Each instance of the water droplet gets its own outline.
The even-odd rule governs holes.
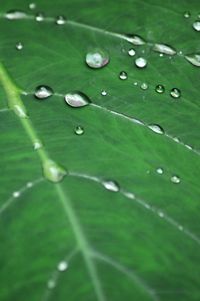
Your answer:
[[[46,160],[43,164],[43,169],[44,177],[50,181],[56,183],[61,181],[67,173],[65,169],[61,167],[55,162],[51,160]]]
[[[164,171],[163,168],[157,168],[156,171],[158,174],[163,174]]]
[[[147,60],[144,58],[140,57],[135,60],[135,65],[139,68],[143,68],[147,66]]]
[[[152,130],[154,132],[158,134],[164,134],[164,130],[161,126],[156,124],[151,124],[153,125],[149,125],[148,128]]]
[[[162,211],[158,211],[158,213],[159,217],[163,218],[164,217],[164,213]]]
[[[193,23],[193,27],[196,31],[200,31],[200,21],[198,20]]]
[[[72,107],[77,107],[75,108],[83,107],[89,105],[90,101],[91,102],[88,96],[87,97],[84,93],[76,91],[74,92],[72,92],[65,95],[65,100],[68,105]]]
[[[47,284],[47,286],[50,290],[51,289],[55,288],[56,284],[57,283],[53,280],[49,280]]]
[[[94,50],[87,53],[86,58],[86,62],[89,67],[92,68],[96,69],[101,68],[105,66],[109,63],[109,58],[108,53],[102,50],[98,49],[94,49]]]
[[[42,148],[43,146],[41,142],[42,141],[37,140],[39,141],[35,141],[33,147],[34,145],[34,150],[37,150]]]
[[[165,89],[163,85],[160,84],[156,86],[155,90],[156,92],[161,94],[165,92]]]
[[[119,186],[116,182],[112,181],[105,181],[104,180],[103,185],[106,189],[114,192],[118,192],[120,188],[119,187]]]
[[[132,47],[128,52],[129,56],[134,56],[136,53],[134,49]]]
[[[66,270],[67,270],[68,266],[68,263],[65,261],[61,261],[58,265],[58,267],[57,267],[60,272],[62,272]]]
[[[176,175],[173,175],[171,178],[171,182],[173,182],[175,184],[179,184],[180,182],[180,177]]]
[[[170,95],[174,98],[180,98],[181,96],[181,91],[179,89],[175,88],[173,88],[170,93]]]
[[[119,78],[122,80],[126,80],[128,77],[127,73],[125,71],[121,71],[119,75]]]
[[[102,96],[106,96],[107,94],[107,93],[104,89],[101,93]]]
[[[58,16],[56,19],[56,24],[59,25],[64,25],[66,22],[66,20],[64,16]]]
[[[153,50],[156,52],[157,52],[168,55],[174,55],[176,54],[176,50],[170,46],[165,44],[156,44],[153,46]]]
[[[34,3],[30,3],[29,5],[29,9],[34,10],[36,8],[36,4]]]
[[[178,227],[180,231],[183,231],[183,227],[184,226],[180,225]]]
[[[27,17],[26,13],[22,11],[12,10],[10,10],[10,11],[5,14],[7,15],[5,15],[7,19],[12,20],[22,19]]]
[[[74,129],[76,130],[74,131],[76,135],[83,135],[84,133],[84,128],[82,126],[78,126]]]
[[[37,22],[41,22],[44,21],[44,14],[42,13],[38,13],[35,18]]]
[[[142,91],[143,90],[147,90],[148,88],[148,84],[146,83],[142,83],[141,86]]]
[[[185,18],[189,18],[191,15],[189,11],[185,11],[187,12],[184,12],[184,16]]]
[[[13,196],[14,198],[18,198],[20,195],[20,191],[15,191],[14,193],[13,191]]]
[[[26,185],[28,189],[29,188],[33,187],[33,183],[32,182],[28,182]]]
[[[199,67],[200,67],[200,54],[188,54],[190,55],[186,55],[185,58],[185,59],[193,65]]]
[[[127,34],[126,36],[125,34],[125,39],[129,42],[137,46],[144,45],[146,43],[144,39],[137,35]]]
[[[136,82],[132,83],[136,86],[139,84]]]
[[[49,86],[43,85],[44,86],[39,86],[36,88],[34,96],[38,99],[46,99],[51,96],[52,96],[54,92],[53,91]]]
[[[23,48],[23,44],[20,42],[19,41],[16,45],[16,49],[18,50],[22,50]]]

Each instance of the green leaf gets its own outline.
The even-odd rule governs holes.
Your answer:
[[[51,1],[42,0],[34,4],[24,0],[9,0],[1,2],[0,21],[0,120],[1,162],[0,233],[1,248],[0,253],[0,297],[2,301],[25,300],[116,301],[127,300],[196,301],[200,299],[200,274],[199,197],[200,147],[199,132],[200,128],[199,111],[199,32],[195,27],[200,9],[198,0],[166,1],[151,0],[143,1],[70,1],[65,0]],[[33,96],[38,86],[37,97]]]

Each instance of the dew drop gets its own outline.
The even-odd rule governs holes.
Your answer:
[[[30,3],[29,5],[29,9],[32,10],[34,10],[36,8],[36,4],[34,3]]]
[[[129,56],[133,57],[131,56],[133,56],[137,53],[135,51],[132,47],[131,50],[130,48],[128,52]]]
[[[43,146],[41,142],[42,141],[36,140],[38,141],[35,141],[33,146],[35,151],[36,150],[37,150],[42,148]]]
[[[10,10],[10,11],[5,14],[7,15],[5,15],[7,19],[12,20],[22,19],[27,17],[26,13],[22,11],[12,10]]]
[[[141,86],[142,91],[143,90],[147,90],[148,88],[148,84],[146,83],[142,83]]]
[[[84,93],[77,91],[69,93],[68,92],[65,96],[65,100],[66,102],[69,106],[77,108],[82,107],[89,105],[90,101],[91,102],[88,96],[87,97]]]
[[[14,193],[13,191],[13,196],[14,198],[18,198],[20,195],[20,191],[15,191]]]
[[[83,135],[84,133],[84,128],[81,126],[77,126],[74,131],[76,135]]]
[[[160,167],[156,169],[156,172],[159,174],[163,174],[164,171],[162,167],[161,169]]]
[[[60,272],[62,272],[66,271],[68,267],[68,263],[65,261],[61,261],[58,265],[57,267]]]
[[[61,167],[55,162],[51,160],[46,160],[43,164],[43,173],[45,178],[52,182],[56,183],[61,181],[67,173],[65,169]]]
[[[119,186],[116,182],[112,181],[105,181],[104,180],[103,185],[106,189],[114,192],[118,192],[120,188],[119,187]]]
[[[38,99],[46,99],[51,96],[52,96],[54,92],[53,91],[49,86],[44,85],[42,86],[38,86],[35,91],[34,96]]]
[[[165,92],[165,89],[163,85],[160,84],[156,86],[155,90],[156,92],[161,94]]]
[[[175,88],[173,88],[170,93],[170,95],[174,98],[180,98],[181,96],[181,91],[179,89]]]
[[[200,21],[198,20],[193,23],[193,28],[197,31],[199,32],[200,30]]]
[[[104,89],[101,93],[102,96],[106,96],[107,94],[107,93]]]
[[[153,50],[156,52],[157,52],[168,55],[175,55],[177,53],[175,49],[168,45],[164,44],[156,44],[153,46]]]
[[[188,54],[190,55],[186,55],[185,58],[185,59],[193,65],[199,67],[200,67],[200,54]]]
[[[56,24],[59,25],[64,25],[66,22],[66,20],[64,16],[58,16],[56,19]]]
[[[139,84],[136,82],[132,83],[136,86]]]
[[[148,128],[152,130],[154,132],[158,134],[164,134],[164,130],[161,126],[156,124],[151,124],[153,125],[149,125]]]
[[[187,12],[184,12],[184,16],[185,18],[189,18],[191,15],[189,11],[185,11]]]
[[[147,60],[144,58],[140,57],[135,60],[135,65],[139,68],[143,68],[147,66]]]
[[[19,41],[16,45],[16,49],[18,50],[22,50],[23,48],[23,44],[20,42]]]
[[[137,35],[127,34],[126,36],[125,34],[125,39],[129,42],[137,46],[144,45],[146,43],[144,39]]]
[[[163,218],[164,217],[164,213],[162,211],[158,211],[158,213],[159,217]]]
[[[47,284],[47,287],[50,289],[54,289],[56,286],[56,282],[53,280],[49,280]]]
[[[128,77],[127,73],[125,71],[121,71],[119,75],[119,78],[122,80],[126,80]]]
[[[102,68],[108,64],[109,62],[109,58],[108,53],[102,50],[98,49],[94,49],[94,50],[87,53],[86,58],[86,64],[91,68],[97,69]]]
[[[26,185],[28,189],[29,188],[33,187],[33,183],[32,182],[28,182]]]
[[[180,177],[176,175],[173,175],[171,178],[171,182],[173,182],[175,184],[179,184],[180,182]]]
[[[35,19],[37,22],[41,22],[44,21],[44,14],[42,13],[38,13],[35,18]]]

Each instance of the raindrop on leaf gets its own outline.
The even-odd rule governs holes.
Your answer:
[[[35,91],[34,96],[38,99],[46,99],[53,95],[54,92],[53,91],[49,86],[45,86],[45,85],[43,86],[38,86]]]
[[[55,162],[51,160],[46,160],[43,164],[43,169],[44,177],[48,180],[55,183],[59,182],[65,177],[67,173],[65,169],[61,167]]]
[[[168,45],[164,44],[156,44],[153,46],[153,50],[156,52],[157,52],[168,55],[175,55],[177,53],[175,49]]]
[[[104,89],[101,93],[102,96],[106,96],[107,94],[107,93]]]
[[[91,68],[97,69],[102,68],[108,64],[109,62],[109,58],[108,53],[102,50],[98,49],[94,49],[94,50],[87,53],[86,58],[86,64]]]
[[[119,75],[119,78],[122,80],[126,80],[128,77],[127,73],[125,71],[121,71]]]
[[[44,14],[42,13],[38,13],[35,18],[37,22],[41,22],[44,21]]]
[[[23,48],[23,44],[20,42],[19,41],[16,45],[16,49],[18,50],[22,50]]]
[[[147,90],[148,88],[148,84],[146,83],[142,83],[141,86],[142,91],[143,90]]]
[[[7,19],[12,20],[22,19],[27,17],[26,13],[22,11],[12,10],[9,11],[5,14],[7,15],[5,15]]]
[[[132,47],[131,50],[130,48],[128,52],[129,56],[133,57],[131,56],[133,56],[137,53],[135,51]]]
[[[74,131],[76,135],[83,135],[84,133],[84,128],[81,126],[77,126]]]
[[[155,90],[156,92],[161,94],[165,92],[165,89],[163,85],[160,84],[156,86]]]
[[[171,182],[173,182],[175,184],[179,184],[180,182],[180,177],[176,175],[173,175],[171,178]]]
[[[13,196],[14,198],[18,198],[20,195],[20,191],[15,191],[14,193],[13,191]]]
[[[185,18],[189,18],[191,15],[189,11],[185,11],[187,12],[184,12],[184,16]]]
[[[114,192],[118,192],[120,189],[118,183],[117,183],[114,181],[105,181],[104,180],[103,185],[106,189]]]
[[[34,3],[30,3],[29,5],[29,9],[34,10],[36,8],[36,4]]]
[[[181,91],[179,89],[175,88],[173,88],[170,93],[170,95],[174,98],[180,98],[181,96]]]
[[[59,25],[64,25],[66,22],[66,20],[64,16],[58,16],[56,19],[56,24]]]
[[[57,269],[58,267],[58,271],[62,272],[66,271],[68,267],[68,263],[65,261],[61,261],[58,265]]]
[[[152,130],[154,132],[158,134],[164,134],[164,130],[161,126],[156,124],[151,124],[153,125],[149,125],[148,128]]]
[[[156,169],[156,172],[159,174],[163,174],[164,171],[163,168],[160,167]]]
[[[200,54],[189,54],[191,55],[187,55],[186,54],[185,59],[193,65],[199,67],[200,67]]]
[[[135,60],[135,65],[139,68],[143,68],[147,66],[147,60],[144,58],[140,57]]]
[[[69,93],[68,92],[65,96],[65,100],[66,102],[69,106],[77,108],[82,107],[89,105],[90,101],[91,102],[88,96],[87,97],[84,93],[77,91]]]
[[[195,30],[199,32],[200,30],[200,21],[198,20],[194,22],[193,25],[192,25]]]
[[[137,46],[144,45],[146,43],[144,39],[137,35],[127,34],[126,36],[125,34],[125,39],[129,42]]]

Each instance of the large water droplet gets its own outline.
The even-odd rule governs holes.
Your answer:
[[[171,178],[171,182],[173,182],[175,184],[179,184],[180,182],[180,177],[176,175],[173,175]]]
[[[57,267],[60,272],[62,272],[66,271],[68,267],[68,263],[65,261],[61,261],[58,265],[58,267]]]
[[[179,89],[175,88],[173,88],[170,93],[170,95],[174,98],[180,98],[181,96],[181,91]]]
[[[22,19],[27,17],[26,13],[22,11],[12,10],[9,11],[5,14],[7,15],[5,15],[7,19],[12,20]]]
[[[193,28],[197,31],[199,32],[200,30],[200,21],[198,20],[193,23]]]
[[[128,77],[127,73],[125,71],[121,71],[119,75],[119,78],[122,80],[126,80]]]
[[[66,22],[66,20],[64,16],[58,16],[56,19],[56,24],[59,25],[64,25]]]
[[[156,124],[151,124],[153,125],[149,125],[148,128],[152,130],[154,132],[158,134],[164,134],[164,130],[161,126]]]
[[[176,54],[176,50],[170,46],[165,44],[156,44],[153,46],[153,50],[160,53],[168,55],[174,55]]]
[[[34,96],[38,99],[46,99],[51,96],[52,96],[54,92],[53,91],[49,86],[43,85],[44,86],[39,86],[36,88]]]
[[[137,35],[127,34],[125,37],[126,40],[131,43],[137,46],[144,45],[146,43],[144,39]]]
[[[20,42],[19,41],[16,45],[16,49],[18,50],[22,50],[23,48],[23,44]]]
[[[185,59],[193,65],[199,67],[200,67],[200,54],[188,54],[190,55],[186,55],[185,58]]]
[[[38,13],[35,18],[37,22],[41,22],[44,21],[44,14],[42,13]]]
[[[165,92],[165,89],[163,85],[160,84],[156,86],[155,90],[156,92],[161,94]]]
[[[69,106],[77,108],[82,107],[89,105],[90,101],[91,102],[88,96],[87,97],[84,93],[77,91],[78,92],[74,91],[76,92],[67,93],[65,96],[65,100],[66,102]]]
[[[192,14],[188,11],[186,11],[185,13],[184,11],[184,16],[185,18],[189,18],[191,15]]]
[[[134,49],[132,47],[131,50],[130,48],[128,52],[129,56],[134,56],[136,53]]]
[[[118,183],[117,183],[114,181],[105,181],[104,180],[103,185],[106,189],[114,192],[118,192],[120,188],[119,187]]]
[[[50,181],[56,183],[61,181],[67,173],[65,169],[61,167],[55,162],[51,160],[46,160],[43,164],[43,169],[44,177]]]
[[[74,131],[76,135],[83,135],[84,133],[84,128],[81,126],[77,126]]]
[[[144,58],[140,57],[135,60],[135,65],[139,68],[143,68],[147,66],[147,60]]]
[[[86,62],[89,67],[92,68],[96,69],[101,68],[105,66],[109,63],[109,58],[108,53],[102,50],[98,49],[94,49],[94,50],[87,53],[86,58]]]

